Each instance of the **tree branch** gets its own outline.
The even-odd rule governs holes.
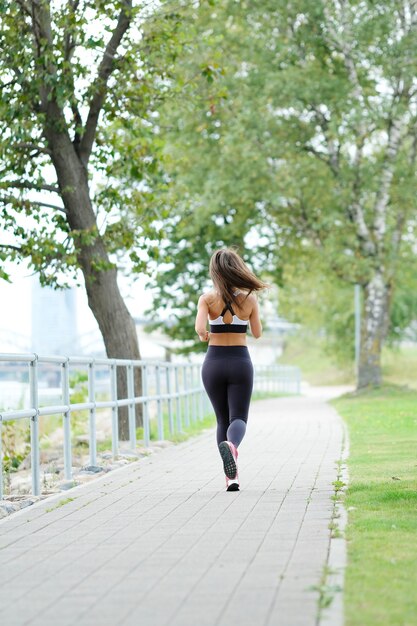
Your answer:
[[[353,194],[353,199],[350,205],[347,209],[348,216],[356,226],[357,234],[360,244],[361,249],[365,255],[374,255],[376,251],[374,242],[372,239],[371,234],[366,222],[360,198],[361,184],[361,176],[360,167],[362,159],[365,140],[365,135],[357,137],[356,146],[356,150],[353,163],[354,179],[352,190]]]
[[[18,150],[33,150],[37,154],[43,153],[44,154],[51,155],[51,150],[43,146],[38,146],[38,145],[27,142],[20,142],[22,143],[15,144],[13,147]]]
[[[45,42],[41,40],[46,40],[50,46],[52,43],[52,31],[50,9],[50,3],[37,0],[28,0],[30,4],[30,8],[28,12],[32,20],[33,32],[37,48],[38,58],[41,54],[42,49],[45,45]],[[24,10],[25,10],[25,4],[22,0],[18,0]]]
[[[347,34],[347,38],[342,36],[335,30],[332,17],[328,9],[328,3],[327,0],[323,3],[323,8],[326,19],[326,28],[328,32],[329,43],[335,47],[342,54],[345,65],[353,91],[353,94],[363,111],[366,107],[365,97],[360,83],[352,52],[354,39],[352,35],[350,25],[348,13],[349,9],[345,0],[342,0],[336,10],[338,14],[338,19],[343,27],[343,34]],[[358,121],[358,129],[360,136],[365,132],[363,117]]]
[[[18,5],[22,8],[23,12],[27,15],[32,18],[32,12],[30,6],[23,0],[16,0]]]
[[[73,115],[74,124],[75,128],[74,143],[79,143],[80,139],[80,130],[76,130],[82,128],[82,120],[75,94],[75,84],[73,70],[71,62],[75,50],[76,44],[75,38],[73,36],[70,29],[67,29],[64,34],[64,57],[68,64],[65,73],[68,74],[71,86],[71,90],[70,105]],[[68,5],[68,12],[70,17],[75,15],[79,5],[79,0],[69,0]]]
[[[26,199],[20,199],[13,196],[0,196],[0,201],[4,204],[9,204],[30,205],[34,207],[41,207],[50,208],[57,211],[64,213],[66,216],[67,212],[64,207],[52,204],[39,201],[34,201]]]
[[[401,2],[399,2],[398,8],[398,12],[401,24],[403,30],[405,35],[409,34],[412,29],[417,23],[417,4],[416,0],[404,0]]]
[[[290,218],[293,224],[300,229],[302,233],[308,236],[316,248],[321,249],[323,244],[323,239],[322,234],[317,229],[312,227],[309,212],[302,195],[296,196],[297,203],[293,202],[289,198],[285,198],[286,205],[293,210]]]
[[[8,87],[18,83],[18,79],[12,79],[4,83],[1,83],[0,85],[0,90],[4,89]]]
[[[330,160],[327,154],[316,149],[309,145],[306,145],[301,148],[305,151],[312,154],[318,158],[320,160],[330,167],[331,167]]]
[[[7,188],[30,189],[40,191],[46,191],[59,194],[59,187],[54,185],[42,184],[31,183],[27,181],[4,181],[0,183],[0,188]]]
[[[408,213],[407,209],[403,209],[397,213],[396,226],[393,231],[391,243],[393,248],[394,254],[398,255],[400,249],[402,237],[403,230],[405,225]],[[411,170],[414,170],[416,165],[417,157],[417,125],[415,122],[413,127],[412,125],[412,130],[414,130],[410,156],[409,162]]]
[[[338,156],[339,151],[333,155],[327,154],[316,149],[309,145],[305,145],[302,149],[307,152],[311,153],[328,166],[335,177],[337,177],[339,172],[338,161]]]
[[[363,112],[368,108],[364,93],[361,85],[352,53],[354,39],[352,35],[348,11],[347,0],[333,1],[339,23],[343,26],[342,36],[334,27],[334,20],[330,13],[327,1],[323,5],[326,22],[325,28],[328,32],[329,43],[335,47],[342,55],[352,89],[353,95],[359,105],[361,113],[353,130],[356,135],[356,150],[353,165],[355,176],[353,186],[353,199],[350,205],[346,210],[349,218],[355,224],[361,249],[365,255],[375,255],[376,247],[367,224],[360,200],[360,165],[362,158],[365,138],[368,131]]]
[[[64,35],[64,57],[66,61],[71,61],[72,56],[74,52],[75,46],[75,41],[70,32],[66,31]],[[69,0],[68,5],[69,10],[68,12],[72,17],[76,12],[79,5],[79,0]]]
[[[11,249],[20,252],[22,251],[22,247],[17,246],[10,244],[0,244],[0,248]]]
[[[98,74],[93,86],[93,95],[90,102],[90,107],[83,135],[80,143],[79,154],[82,161],[86,165],[90,157],[95,138],[98,121],[99,116],[107,94],[107,90],[108,80],[115,68],[115,56],[122,39],[129,27],[131,22],[132,0],[123,0],[123,5],[114,31],[107,45],[98,69]]]
[[[381,176],[381,181],[378,190],[375,206],[375,212],[374,227],[375,239],[381,248],[386,230],[386,214],[389,198],[389,189],[394,173],[394,162],[401,143],[401,135],[402,125],[400,119],[393,119],[388,132],[388,144],[386,150]]]
[[[315,112],[317,117],[321,119],[320,125],[322,129],[326,142],[328,150],[329,156],[328,162],[331,169],[336,177],[339,173],[340,143],[337,143],[331,136],[329,132],[329,126],[331,119],[328,119],[324,113],[316,106],[312,105],[312,107]]]

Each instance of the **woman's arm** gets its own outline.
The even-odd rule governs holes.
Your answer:
[[[262,325],[259,314],[259,309],[257,297],[253,294],[251,294],[251,300],[253,297],[253,306],[252,311],[249,318],[251,333],[256,338],[260,338],[262,334]]]
[[[210,334],[207,330],[208,309],[208,305],[205,299],[204,295],[201,295],[198,301],[198,307],[195,324],[195,329],[201,341],[208,342]]]

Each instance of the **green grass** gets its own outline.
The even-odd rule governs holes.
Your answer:
[[[383,379],[393,384],[406,385],[417,390],[417,347],[411,346],[403,346],[400,348],[384,348],[382,355],[382,365]]]
[[[349,484],[345,502],[348,512],[347,540],[348,544],[348,567],[346,572],[345,595],[346,626],[411,626],[417,624],[417,513],[417,391],[391,386],[386,386],[379,389],[360,394],[345,396],[332,402],[348,424],[350,444],[349,469]]]
[[[292,394],[283,392],[267,391],[254,391],[252,395],[252,401],[281,397],[287,397],[290,395],[294,395]]]
[[[279,364],[294,365],[300,367],[303,379],[314,385],[334,385],[355,384],[354,367],[348,365],[344,366],[339,363],[325,351],[325,340],[312,333],[300,333],[300,334],[286,338],[283,354],[279,360]],[[400,347],[387,347],[382,350],[382,374],[384,382],[394,384],[407,385],[417,390],[417,346],[402,346]]]
[[[313,334],[303,335],[302,333],[286,338],[283,353],[279,360],[279,364],[298,366],[301,370],[303,379],[314,385],[333,385],[354,384],[354,375],[353,368],[349,367],[344,368],[325,352],[325,344],[323,339]]]
[[[76,499],[72,497],[68,497],[67,499],[61,500],[54,506],[46,509],[46,512],[51,512],[56,509],[61,507],[75,500]]]
[[[174,416],[174,433],[171,435],[169,431],[169,421],[168,414],[164,413],[163,416],[163,420],[164,438],[177,443],[187,440],[189,437],[198,435],[204,430],[212,427],[217,423],[213,414],[208,414],[201,420],[192,421],[190,417],[190,424],[186,425],[184,417],[184,413],[182,419],[182,432],[177,432],[177,427],[175,413]],[[156,418],[151,420],[150,421],[150,440],[155,441],[159,439],[158,434],[158,423]],[[143,439],[144,435],[143,428],[138,428],[136,434],[138,439]]]

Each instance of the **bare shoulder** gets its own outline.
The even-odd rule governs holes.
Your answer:
[[[252,309],[256,306],[258,302],[258,298],[255,292],[252,292],[252,293],[245,295],[243,299],[244,302],[247,307]]]
[[[209,291],[200,295],[199,300],[200,303],[203,303],[209,306],[213,301],[214,297],[214,293],[213,291]]]
[[[210,305],[214,302],[216,298],[216,294],[213,289],[209,291],[205,292],[201,295],[201,298],[209,305]]]
[[[249,294],[244,291],[240,291],[238,295],[235,298],[235,302],[241,315],[245,317],[250,317],[256,305],[257,299],[253,293]]]

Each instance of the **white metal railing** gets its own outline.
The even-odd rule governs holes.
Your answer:
[[[126,406],[128,410],[129,444],[132,449],[136,449],[136,424],[135,405],[143,405],[143,439],[145,447],[150,445],[150,419],[157,419],[158,440],[165,439],[164,408],[166,412],[170,436],[181,431],[193,422],[201,420],[212,410],[201,381],[201,364],[161,362],[152,361],[58,356],[39,356],[35,354],[0,354],[0,365],[8,369],[9,379],[17,374],[22,377],[22,364],[29,367],[22,378],[27,379],[28,398],[23,400],[24,408],[3,408],[0,398],[0,498],[3,498],[3,458],[1,432],[3,422],[24,419],[30,419],[30,442],[32,494],[40,495],[40,451],[39,418],[48,415],[63,415],[63,427],[64,475],[69,481],[72,477],[71,414],[75,411],[89,411],[89,455],[90,465],[97,465],[96,410],[111,409],[112,439],[112,453],[115,458],[119,450],[118,423],[118,408]],[[272,392],[300,393],[300,373],[298,368],[273,365],[256,367],[254,390]],[[88,400],[84,402],[70,403],[70,373],[71,369],[77,372],[87,372]],[[52,375],[59,379],[58,404],[45,404],[42,382]],[[117,398],[117,368],[125,368],[127,380],[127,398]],[[136,368],[140,368],[142,376],[142,395],[136,397],[134,386]],[[110,399],[99,399],[98,394],[100,390],[106,389]]]
[[[301,385],[301,370],[295,366],[288,366],[275,364],[273,365],[257,365],[255,369],[254,386],[255,391],[279,393],[290,393],[299,394]]]

